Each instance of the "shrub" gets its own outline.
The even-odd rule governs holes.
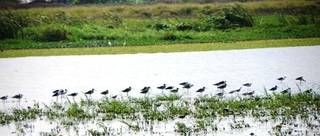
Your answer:
[[[19,32],[23,33],[22,28],[27,25],[26,22],[26,18],[22,14],[18,14],[18,13],[12,10],[5,10],[1,12],[0,13],[0,39],[15,38],[17,38]]]
[[[66,40],[67,38],[66,30],[64,28],[58,27],[54,27],[50,26],[48,27],[44,30],[40,39],[42,41],[53,42]]]
[[[156,23],[154,26],[155,29],[159,31],[160,30],[167,30],[171,27],[169,25],[162,23]]]
[[[109,13],[105,13],[105,19],[111,21],[113,26],[119,26],[123,24],[123,17],[116,12],[107,12]]]
[[[237,5],[232,6],[228,6],[224,7],[220,13],[220,14],[217,15],[212,17],[207,20],[207,23],[211,24],[212,27],[218,29],[224,29],[240,27],[252,27],[254,23],[254,21],[252,15],[241,6],[236,4]]]
[[[178,39],[178,36],[171,32],[166,32],[163,37],[163,40],[174,40]]]
[[[179,23],[181,24],[178,24],[176,28],[177,28],[177,30],[183,31],[188,30],[192,30],[193,28],[193,26],[183,23]]]

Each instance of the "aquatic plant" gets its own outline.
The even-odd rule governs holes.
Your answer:
[[[191,132],[192,129],[191,128],[186,126],[184,123],[178,122],[176,123],[175,124],[175,131],[179,133],[184,133],[182,134],[186,135]]]
[[[225,129],[218,127],[220,121],[230,119],[227,123],[231,130],[241,130],[252,126],[244,118],[249,117],[261,123],[267,123],[271,121],[280,123],[276,126],[274,126],[271,133],[277,134],[284,133],[289,134],[294,131],[287,127],[281,127],[286,124],[290,124],[294,127],[297,119],[301,119],[306,126],[315,127],[315,124],[310,123],[310,120],[318,120],[319,116],[320,98],[320,94],[313,92],[309,92],[301,91],[295,94],[287,93],[275,93],[259,96],[255,96],[238,99],[222,99],[215,96],[205,95],[194,98],[192,101],[183,99],[181,95],[174,94],[151,97],[134,98],[130,97],[127,99],[115,99],[109,100],[108,98],[99,100],[89,99],[83,99],[78,103],[73,103],[66,101],[63,103],[54,102],[49,105],[44,103],[42,107],[36,102],[33,107],[17,109],[11,109],[10,112],[0,112],[0,124],[5,125],[12,122],[19,123],[26,121],[32,121],[37,119],[46,120],[50,122],[59,122],[59,127],[51,132],[41,132],[44,134],[59,134],[58,129],[66,129],[64,130],[79,132],[79,126],[83,124],[91,123],[103,129],[97,130],[88,128],[87,133],[93,135],[109,134],[116,131],[107,127],[104,123],[109,122],[120,122],[126,125],[133,132],[147,131],[152,132],[155,125],[159,122],[165,122],[178,121],[175,125],[175,132],[183,134],[196,134],[206,132],[222,131]],[[27,132],[27,128],[19,127],[16,132],[22,133]],[[186,119],[192,123],[186,124]]]
[[[129,129],[136,131],[139,131],[141,128],[138,123],[133,124],[135,123],[131,123],[121,120],[123,121],[119,121],[125,124],[129,127]]]
[[[168,96],[164,94],[156,96],[155,101],[169,101],[180,100],[181,99],[183,95],[175,94],[169,94]]]

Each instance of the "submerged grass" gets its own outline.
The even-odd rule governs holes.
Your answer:
[[[205,43],[183,44],[161,45],[140,46],[116,47],[104,47],[82,48],[72,48],[50,49],[39,49],[17,50],[6,50],[0,53],[0,58],[20,57],[33,56],[50,56],[73,55],[92,55],[115,54],[126,54],[149,53],[158,53],[181,52],[204,51],[224,50],[241,49],[263,48],[282,47],[308,46],[319,45],[320,43],[320,38],[304,38],[302,39],[292,39],[270,40],[246,41],[239,42],[225,43]]]
[[[164,122],[178,119],[182,119],[186,117],[194,121],[193,126],[188,126],[181,122],[176,122],[175,127],[175,132],[184,134],[187,133],[194,133],[203,132],[209,130],[218,131],[217,124],[212,124],[213,120],[220,120],[223,118],[233,118],[229,125],[231,129],[243,129],[252,126],[244,120],[235,120],[235,118],[252,117],[263,123],[269,120],[281,120],[283,122],[298,118],[298,116],[307,123],[312,119],[317,119],[319,115],[320,99],[320,94],[310,91],[302,91],[296,94],[286,93],[275,93],[264,96],[258,96],[246,97],[239,99],[234,98],[230,99],[223,99],[219,97],[207,95],[195,98],[193,101],[186,101],[179,95],[174,94],[167,96],[157,96],[154,98],[145,97],[141,98],[116,99],[108,100],[109,98],[102,100],[95,100],[85,99],[80,101],[87,101],[89,102],[69,103],[66,100],[64,104],[55,103],[51,106],[45,105],[41,109],[37,103],[35,106],[24,109],[13,109],[12,112],[1,113],[0,122],[3,126],[12,122],[20,122],[34,120],[41,118],[49,120],[61,121],[61,124],[67,128],[79,124],[78,122],[84,122],[88,121],[95,122],[100,125],[106,121],[119,121],[129,127],[133,132],[146,131],[152,131],[153,121]],[[96,134],[106,133],[108,127],[104,127],[102,132],[90,128],[87,133]],[[161,105],[156,106],[160,101]]]

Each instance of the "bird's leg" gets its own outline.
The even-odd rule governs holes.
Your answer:
[[[21,102],[20,100],[22,99],[19,99],[19,109],[21,109],[20,101]]]

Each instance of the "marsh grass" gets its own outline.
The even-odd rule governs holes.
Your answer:
[[[155,99],[155,101],[171,101],[180,100],[181,99],[183,95],[175,94],[171,94],[167,95],[163,94],[162,95],[158,95]]]
[[[206,95],[194,98],[192,101],[184,100],[182,96],[177,94],[154,96],[156,97],[144,97],[138,98],[128,97],[128,99],[116,99],[108,100],[108,98],[101,100],[85,99],[81,99],[79,103],[71,103],[67,100],[63,103],[54,102],[50,105],[39,106],[38,102],[32,107],[20,109],[12,109],[12,111],[6,113],[0,112],[0,124],[6,125],[12,122],[18,123],[28,121],[32,121],[41,118],[50,121],[60,122],[60,126],[70,131],[71,127],[74,131],[79,131],[79,124],[84,124],[90,122],[102,128],[98,130],[90,129],[86,131],[92,135],[107,134],[115,134],[113,130],[102,124],[118,121],[125,125],[131,131],[135,133],[142,131],[151,131],[156,122],[164,122],[177,121],[174,126],[175,132],[183,134],[200,134],[207,131],[213,132],[216,131],[226,131],[218,127],[221,120],[228,119],[228,127],[232,130],[242,130],[253,126],[244,118],[252,118],[259,122],[264,123],[271,121],[283,123],[273,126],[272,133],[280,134],[281,133],[289,133],[293,130],[287,129],[282,129],[284,123],[289,124],[295,124],[297,118],[301,118],[304,122],[303,123],[307,124],[312,120],[317,120],[320,106],[320,96],[318,93],[306,91],[300,88],[300,92],[294,94],[288,93],[274,93],[270,94],[266,92],[265,95],[240,98],[222,99],[212,95]],[[188,118],[187,120],[193,123],[186,125],[183,118]],[[160,107],[154,105],[158,103],[163,103]]]

